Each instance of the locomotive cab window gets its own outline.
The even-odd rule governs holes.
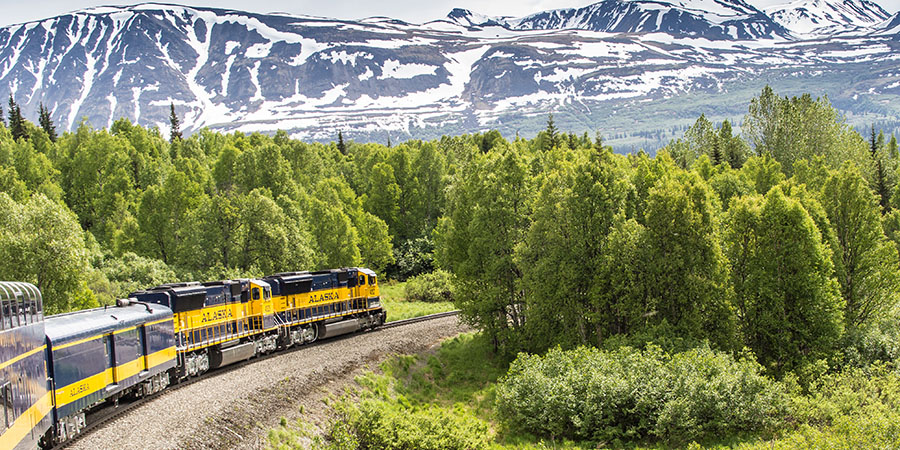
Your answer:
[[[255,286],[252,290],[252,299],[255,300],[259,300],[260,298],[260,292],[259,288],[255,288]]]
[[[366,284],[366,280],[365,275],[360,275],[359,278],[359,285],[364,285]]]
[[[372,276],[370,276],[369,279],[369,284],[371,285],[375,285],[376,283],[376,277]]]

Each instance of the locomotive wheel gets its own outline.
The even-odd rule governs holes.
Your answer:
[[[318,339],[319,334],[318,332],[318,328],[317,324],[312,324],[312,325],[304,329],[302,333],[303,337],[303,344],[310,344],[314,342]]]

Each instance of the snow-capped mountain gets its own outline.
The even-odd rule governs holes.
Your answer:
[[[339,129],[352,140],[381,139],[385,133],[423,138],[495,128],[507,135],[536,133],[551,110],[564,130],[598,130],[615,140],[647,134],[647,139],[666,139],[655,130],[684,125],[712,107],[722,117],[742,117],[749,98],[768,82],[784,93],[812,91],[816,95],[826,93],[842,109],[900,125],[898,102],[880,102],[886,96],[900,96],[900,70],[895,59],[900,50],[900,30],[888,27],[889,21],[859,34],[801,40],[760,11],[738,0],[608,0],[580,9],[550,11],[520,18],[482,16],[456,9],[447,18],[419,25],[388,18],[373,18],[357,21],[158,4],[88,9],[40,21],[0,28],[0,99],[13,95],[27,117],[34,118],[40,102],[47,106],[60,129],[72,130],[85,119],[95,127],[105,127],[122,117],[144,125],[168,126],[169,105],[173,103],[187,133],[203,128],[271,133],[281,128],[300,138],[332,140]]]
[[[585,7],[544,11],[521,18],[495,17],[482,16],[465,10],[454,10],[448,17],[461,25],[472,26],[485,26],[498,25],[513,30],[577,29],[618,33],[638,33],[657,32],[714,39],[752,39],[785,37],[789,34],[784,28],[761,11],[741,0],[605,0]]]
[[[868,29],[887,20],[891,15],[877,4],[867,0],[797,0],[787,4],[766,8],[766,13],[776,22],[800,36],[825,36]]]

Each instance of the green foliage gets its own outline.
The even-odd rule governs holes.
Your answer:
[[[724,170],[712,176],[709,180],[709,186],[718,196],[721,204],[724,210],[728,209],[732,199],[748,195],[754,190],[754,186],[749,182],[743,172],[735,170]]]
[[[900,360],[900,310],[895,308],[872,323],[848,329],[841,342],[842,354],[842,367],[867,367],[880,362],[896,365]]]
[[[640,247],[646,255],[644,259],[646,277],[637,288],[644,292],[646,314],[653,314],[653,322],[667,321],[688,337],[707,338],[723,348],[731,348],[734,337],[734,318],[730,301],[731,293],[727,281],[727,261],[723,255],[718,236],[718,203],[705,182],[695,174],[670,173],[659,180],[650,191],[643,222],[646,231],[640,239]]]
[[[741,174],[749,181],[752,188],[757,194],[764,195],[768,193],[771,188],[777,185],[785,179],[781,164],[776,160],[766,154],[761,157],[752,157],[747,160],[741,170]]]
[[[438,266],[454,274],[455,302],[467,322],[489,332],[497,347],[504,346],[517,336],[515,331],[524,324],[522,291],[520,287],[521,271],[514,257],[515,249],[524,239],[529,223],[529,208],[531,192],[531,180],[524,160],[514,149],[506,148],[498,152],[478,156],[458,182],[453,185],[449,194],[448,217],[442,221],[436,233]]]
[[[411,407],[376,399],[365,399],[357,405],[345,403],[341,409],[343,416],[342,421],[336,422],[331,432],[332,438],[336,435],[343,436],[348,430],[358,444],[356,448],[375,448],[389,450],[474,450],[488,448],[488,426],[461,409],[453,410],[433,406]]]
[[[787,176],[793,175],[793,164],[800,159],[809,159],[815,155],[823,155],[830,167],[836,168],[848,161],[853,161],[860,165],[869,162],[865,142],[843,119],[826,98],[813,98],[808,94],[791,98],[779,96],[767,85],[758,97],[752,100],[743,125],[744,130],[757,155],[770,155],[782,165]]]
[[[39,103],[39,123],[41,127],[47,135],[51,142],[56,142],[58,136],[54,125],[50,116],[50,112],[44,107],[43,103]]]
[[[744,445],[737,448],[791,449],[796,448],[825,449],[840,448],[897,448],[900,443],[900,380],[897,373],[882,366],[876,366],[868,369],[852,369],[823,377],[815,385],[808,396],[798,396],[793,399],[793,413],[801,424],[798,429],[776,440],[752,445]]]
[[[39,193],[22,204],[14,202],[6,193],[0,193],[0,246],[0,279],[32,282],[42,291],[45,314],[51,314],[98,305],[96,299],[87,287],[86,276],[89,269],[89,254],[85,244],[84,234],[75,216],[64,205],[54,202]]]
[[[120,257],[105,258],[99,268],[110,283],[109,297],[113,299],[125,298],[132,292],[148,287],[180,281],[178,275],[160,260],[143,257],[131,252],[127,252]]]
[[[539,194],[535,197],[533,219],[525,241],[517,251],[524,276],[524,284],[528,297],[529,336],[527,340],[537,348],[556,342],[583,344],[594,342],[606,334],[611,323],[621,319],[608,302],[615,301],[604,296],[600,299],[610,281],[598,273],[600,266],[585,263],[619,251],[607,246],[606,236],[624,211],[630,188],[622,170],[613,155],[603,150],[584,156],[578,154],[573,162],[561,157],[553,163],[556,167],[544,177]]]
[[[21,109],[18,104],[14,100],[12,94],[10,94],[8,103],[9,107],[9,129],[12,135],[13,140],[28,139],[28,134],[26,130],[26,123],[24,117],[22,116]]]
[[[832,355],[843,330],[843,304],[836,281],[832,278],[833,268],[830,251],[822,242],[822,237],[809,214],[798,201],[785,196],[777,186],[764,197],[747,197],[734,202],[728,213],[725,241],[727,254],[732,263],[731,278],[734,287],[736,312],[746,345],[754,351],[760,362],[775,374],[782,374],[792,370],[804,370],[805,366]]]
[[[417,301],[433,303],[450,301],[452,298],[451,275],[447,272],[439,269],[429,273],[421,274],[408,280],[405,287],[406,293],[406,298],[410,301]]]
[[[430,449],[476,449],[489,448],[494,436],[488,423],[477,416],[474,408],[485,384],[497,379],[502,372],[502,365],[492,359],[490,343],[480,336],[462,335],[444,342],[436,354],[425,358],[417,356],[399,356],[382,364],[383,375],[367,374],[356,380],[363,388],[358,394],[358,398],[346,396],[333,405],[338,417],[329,428],[327,448]]]
[[[430,237],[424,237],[405,241],[393,249],[394,257],[394,262],[386,267],[385,271],[387,276],[393,279],[397,279],[403,281],[410,277],[429,272],[434,271],[434,240]]]
[[[748,144],[739,136],[734,136],[730,121],[724,120],[717,131],[705,115],[701,115],[699,119],[685,132],[683,139],[679,139],[672,142],[666,147],[673,159],[681,168],[686,169],[692,167],[700,157],[706,156],[711,166],[724,166],[737,169],[741,168],[749,153]]]
[[[650,438],[679,442],[741,431],[757,431],[772,428],[786,413],[787,397],[780,385],[760,374],[762,368],[751,358],[735,359],[728,354],[712,351],[707,346],[671,356],[653,345],[642,351],[625,347],[612,352],[581,347],[570,351],[552,349],[544,356],[521,354],[511,365],[508,374],[497,386],[497,415],[506,427],[555,439],[560,437],[609,442],[635,441]]]
[[[884,234],[881,224],[880,206],[876,197],[858,171],[853,166],[846,166],[828,178],[823,188],[822,202],[837,238],[835,271],[845,305],[845,319],[848,326],[859,326],[872,322],[897,303],[898,277],[898,261],[896,252]]]

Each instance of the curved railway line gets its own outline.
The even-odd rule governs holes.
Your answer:
[[[459,311],[455,310],[385,323],[378,328],[363,332],[338,336],[309,344],[293,347],[276,352],[260,356],[238,363],[212,370],[201,376],[188,379],[157,393],[142,398],[101,407],[94,411],[89,412],[86,416],[87,422],[86,428],[75,438],[52,448],[54,450],[67,448],[77,443],[107,423],[121,416],[126,413],[162,396],[201,381],[208,380],[227,373],[240,369],[249,364],[253,364],[273,358],[277,358],[320,345],[335,342],[361,334],[369,334],[392,328],[458,315]]]

